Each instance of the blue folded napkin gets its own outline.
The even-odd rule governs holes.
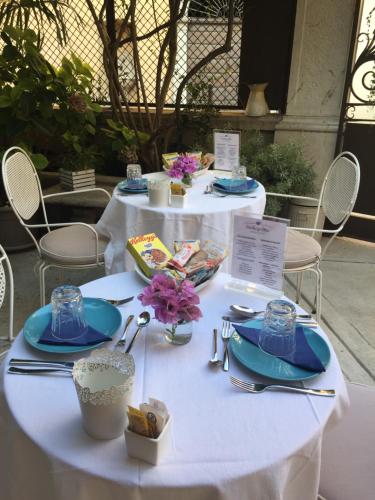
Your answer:
[[[295,352],[284,356],[277,356],[281,359],[291,364],[310,371],[317,372],[321,372],[325,371],[325,368],[320,360],[311,348],[307,341],[303,331],[303,327],[297,324],[296,329],[296,347]],[[235,325],[234,326],[235,330],[244,338],[254,344],[258,346],[258,340],[261,329],[257,328]]]
[[[231,192],[235,192],[248,191],[252,189],[256,186],[256,181],[253,179],[236,179],[222,178],[224,179],[219,179],[214,182],[214,186],[215,186],[225,191]]]
[[[102,342],[107,341],[111,341],[112,339],[96,330],[88,325],[84,332],[83,332],[81,336],[74,338],[70,338],[60,339],[53,335],[51,328],[51,321],[46,328],[37,343],[50,345],[73,346],[88,346],[95,345]],[[70,337],[69,332],[64,332],[67,337]]]
[[[121,190],[130,191],[142,191],[147,190],[147,179],[143,179],[128,181],[127,179],[125,180],[120,182],[117,187]]]

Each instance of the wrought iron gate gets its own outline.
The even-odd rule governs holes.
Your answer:
[[[347,72],[344,96],[340,120],[336,152],[348,150],[355,154],[359,160],[361,168],[361,180],[359,192],[353,215],[349,220],[344,229],[343,234],[365,240],[375,241],[375,86],[375,0],[357,0],[349,59],[350,63]]]

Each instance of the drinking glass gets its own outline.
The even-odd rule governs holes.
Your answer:
[[[140,186],[142,181],[142,173],[141,166],[138,164],[128,164],[127,167],[127,175],[128,187],[133,188],[131,187],[136,188]]]
[[[246,187],[247,175],[246,167],[244,166],[237,166],[233,167],[232,172],[231,187],[237,189],[245,189]]]
[[[51,331],[54,336],[60,339],[65,339],[65,340],[77,338],[84,334],[87,329],[87,324],[85,320],[83,300],[81,293],[78,287],[70,285],[64,285],[54,289],[51,296],[52,316]]]
[[[247,171],[245,166],[236,166],[232,168],[232,179],[235,180],[246,180],[247,178]]]
[[[295,350],[296,341],[295,336],[295,329],[296,311],[293,304],[284,300],[275,300],[268,303],[264,317],[262,329],[259,336],[259,347],[267,353],[277,356],[281,356],[293,353]]]

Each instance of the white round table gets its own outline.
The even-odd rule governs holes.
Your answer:
[[[172,252],[174,240],[183,239],[189,239],[212,240],[229,246],[231,238],[232,215],[240,212],[244,215],[263,215],[266,201],[265,188],[261,185],[250,195],[256,198],[232,195],[224,198],[211,194],[203,194],[205,188],[214,180],[214,176],[227,177],[231,173],[212,170],[194,179],[193,185],[188,191],[187,205],[183,208],[165,207],[160,208],[149,206],[147,194],[123,195],[116,188],[112,197],[96,226],[98,231],[110,239],[105,252],[105,265],[107,274],[134,270],[134,259],[126,249],[127,240],[131,237],[151,233],[155,233]],[[159,177],[166,178],[164,171],[144,176],[149,178]],[[227,272],[229,263],[224,261],[223,270]]]
[[[0,396],[0,483],[3,500],[102,500],[107,497],[113,500],[156,500],[160,499],[213,500],[253,499],[260,500],[316,500],[319,478],[321,434],[327,425],[340,415],[347,403],[345,383],[335,354],[331,348],[331,360],[326,372],[308,382],[309,387],[334,388],[337,392],[335,399],[271,391],[256,395],[239,391],[230,384],[228,374],[208,366],[208,360],[212,355],[212,328],[221,328],[221,317],[231,303],[247,303],[255,308],[265,307],[261,299],[249,298],[223,288],[229,275],[219,274],[200,294],[204,317],[195,326],[191,342],[184,346],[170,346],[161,336],[162,326],[155,321],[139,336],[132,351],[136,365],[136,380],[133,400],[134,406],[153,396],[166,402],[172,417],[172,444],[159,465],[155,466],[127,457],[124,437],[108,441],[97,441],[89,437],[82,428],[80,410],[71,376],[61,375],[20,376],[5,373],[9,357],[50,359],[51,355],[28,347],[21,334],[17,337],[5,361]],[[109,276],[82,286],[83,295],[94,297],[123,297],[139,292],[144,285],[133,271]],[[248,380],[261,380],[258,376],[245,369],[231,357],[230,373]],[[142,310],[137,299],[120,309],[124,320],[130,313],[137,314]],[[77,359],[80,355],[63,355],[67,359]]]

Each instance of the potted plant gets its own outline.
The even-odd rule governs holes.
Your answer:
[[[303,157],[301,146],[293,143],[281,144],[266,144],[261,134],[257,131],[251,131],[242,133],[241,156],[241,163],[247,167],[247,174],[261,182],[267,191],[269,192],[307,196],[313,194],[315,190],[314,185],[315,173],[311,164]],[[267,197],[267,201],[265,213],[269,215],[277,215],[288,216],[288,211],[287,203],[282,199],[275,197]]]

